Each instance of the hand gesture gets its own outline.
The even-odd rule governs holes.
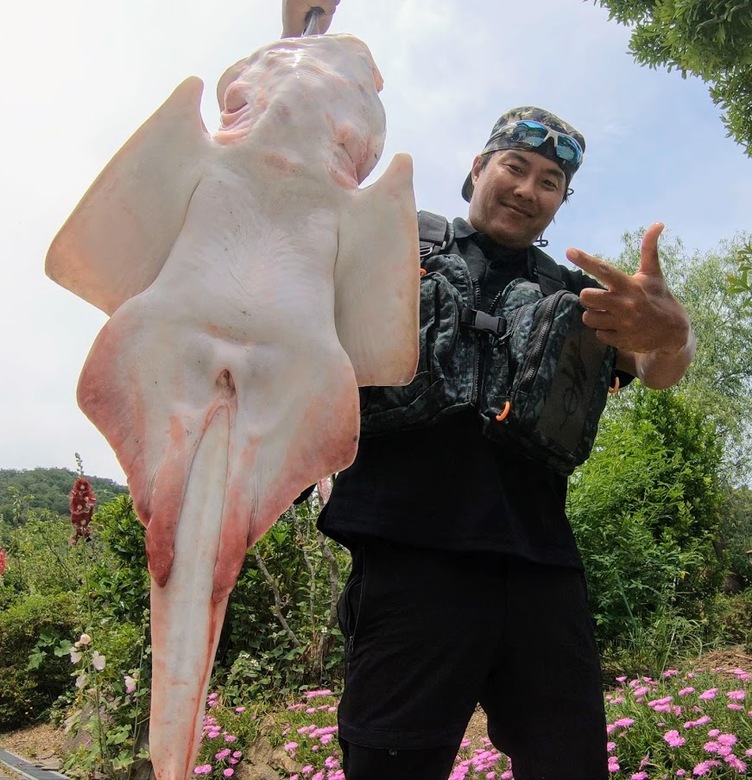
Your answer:
[[[580,293],[580,301],[586,310],[582,322],[595,330],[598,339],[620,350],[621,365],[628,369],[633,367],[636,374],[650,387],[666,387],[681,378],[694,353],[694,339],[689,318],[684,308],[672,295],[661,269],[658,251],[658,239],[664,228],[663,223],[655,223],[646,231],[641,245],[639,266],[636,272],[630,276],[605,262],[573,247],[566,251],[568,259],[602,284],[605,289],[587,288]]]

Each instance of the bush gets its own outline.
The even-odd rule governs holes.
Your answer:
[[[220,668],[216,676],[233,698],[257,701],[273,699],[280,700],[307,687],[333,684],[341,675],[343,642],[336,623],[336,606],[349,557],[346,552],[316,532],[315,523],[318,506],[315,498],[286,512],[251,551],[231,597],[217,658]]]
[[[43,595],[35,594],[19,599],[0,615],[0,729],[18,728],[40,718],[71,683],[71,660],[65,651],[65,643],[75,632],[81,621],[74,599],[66,594]]]
[[[718,588],[724,571],[713,544],[718,539],[723,491],[719,476],[722,455],[715,427],[677,391],[652,392],[638,385],[612,405],[602,424],[591,459],[571,478],[568,511],[585,562],[598,638],[603,647],[641,631],[669,609],[672,614],[689,620],[701,620],[705,602]]]
[[[746,652],[752,652],[752,589],[748,589],[740,593],[731,595],[718,594],[709,606],[708,621],[714,628],[715,634],[720,645],[742,645]]]

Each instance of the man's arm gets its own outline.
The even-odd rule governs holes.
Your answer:
[[[676,383],[683,377],[695,354],[695,339],[689,318],[684,308],[672,295],[661,270],[658,252],[658,239],[664,226],[657,222],[647,230],[642,242],[640,262],[637,272],[630,276],[602,261],[577,249],[566,250],[568,259],[600,282],[606,289],[586,288],[580,294],[580,299],[586,310],[582,322],[595,330],[599,340],[618,348],[617,367],[637,377],[647,386],[654,389],[664,389]]]
[[[282,18],[283,24],[282,37],[299,37],[304,30],[307,13],[313,8],[317,7],[323,9],[324,13],[319,19],[319,34],[327,31],[330,25],[339,0],[283,0],[282,11]]]

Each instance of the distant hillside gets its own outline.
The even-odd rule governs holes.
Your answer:
[[[14,523],[19,513],[18,503],[20,498],[21,517],[24,509],[45,509],[64,516],[69,515],[69,504],[70,492],[77,475],[74,471],[62,468],[37,468],[28,470],[0,469],[0,516],[9,523]],[[110,479],[94,477],[87,477],[91,482],[99,505],[106,503],[120,494],[128,492],[127,488]]]

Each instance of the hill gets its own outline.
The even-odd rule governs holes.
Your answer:
[[[73,470],[62,468],[36,468],[27,470],[0,469],[0,517],[8,523],[14,525],[21,521],[25,510],[47,510],[68,517],[70,492],[77,475]],[[125,487],[108,478],[87,477],[92,484],[99,506],[128,491]]]

